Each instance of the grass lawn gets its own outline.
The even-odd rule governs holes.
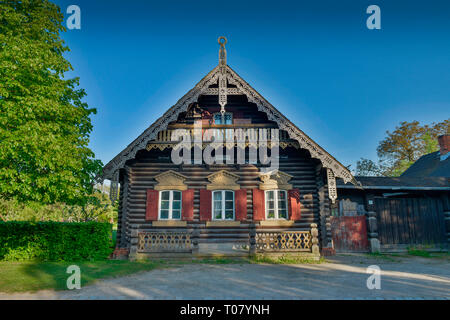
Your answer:
[[[66,282],[70,274],[66,273],[67,267],[73,264],[79,266],[81,271],[81,287],[91,283],[96,280],[111,277],[122,276],[142,271],[148,271],[159,267],[163,267],[167,264],[161,261],[138,261],[114,260],[104,260],[106,261],[84,262],[76,262],[72,263],[66,262],[0,262],[0,292],[5,292],[9,293],[16,292],[34,291],[47,289],[62,290],[66,289]]]

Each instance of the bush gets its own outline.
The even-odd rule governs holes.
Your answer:
[[[117,211],[118,207],[117,202],[112,204],[107,194],[97,190],[92,195],[84,206],[68,205],[63,203],[47,204],[43,204],[36,202],[31,202],[23,203],[13,199],[5,199],[0,197],[0,220],[5,221],[47,221],[70,222],[83,222],[90,221],[107,222],[111,223],[117,221]]]
[[[112,243],[111,238],[112,229],[110,223],[88,222],[81,223],[53,222],[37,222],[15,221],[6,222],[0,221],[0,260],[6,260],[10,261],[21,260],[67,261],[95,260],[99,260],[107,258],[111,252],[111,247]]]

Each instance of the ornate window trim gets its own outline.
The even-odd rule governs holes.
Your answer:
[[[259,189],[264,190],[275,190],[273,189],[289,190],[293,189],[293,185],[288,183],[291,179],[293,176],[288,174],[281,171],[277,171],[276,173],[260,174],[260,178],[262,182],[259,186]]]
[[[154,189],[160,191],[168,190],[172,190],[183,191],[188,189],[187,185],[183,182],[187,179],[187,177],[179,173],[172,170],[168,170],[157,175],[153,178],[159,183],[155,185]]]
[[[233,173],[229,172],[225,170],[221,170],[207,176],[207,178],[210,182],[211,183],[207,185],[206,189],[209,190],[231,190],[235,191],[240,189],[240,185],[236,182],[241,178],[237,175]]]

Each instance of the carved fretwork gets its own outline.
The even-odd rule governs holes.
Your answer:
[[[240,186],[237,182],[238,179],[239,181],[239,176],[225,170],[221,170],[212,174],[207,177],[208,179],[211,183],[207,185],[207,189],[210,190],[239,190]]]
[[[292,184],[287,183],[292,179],[290,178],[294,177],[286,173],[279,171],[275,172],[277,173],[273,173],[260,175],[260,178],[262,182],[259,187],[260,189],[264,190],[279,189],[286,190],[290,190],[293,188]]]
[[[328,191],[329,197],[331,200],[334,205],[336,198],[337,200],[337,191],[335,175],[334,175],[333,171],[328,168],[327,169],[327,173],[328,187]]]
[[[159,183],[155,186],[155,190],[178,190],[182,191],[187,189],[187,185],[183,182],[187,179],[187,177],[179,173],[172,170],[168,170],[155,176],[155,180]]]

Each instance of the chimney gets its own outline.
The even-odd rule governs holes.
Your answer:
[[[442,161],[448,158],[450,149],[450,134],[446,134],[438,137],[438,141],[440,148],[440,160]]]

